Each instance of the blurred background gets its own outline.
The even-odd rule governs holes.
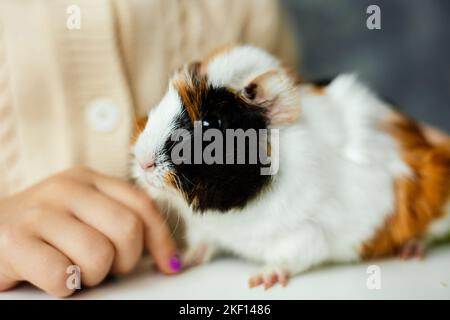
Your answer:
[[[355,72],[381,96],[394,103],[402,110],[421,120],[426,121],[450,132],[450,0],[379,0],[375,1],[357,0],[281,0],[287,10],[300,47],[301,75],[307,79],[319,79],[331,77],[343,72]],[[368,30],[365,22],[369,16],[366,12],[367,7],[374,4],[381,8],[381,30]]]

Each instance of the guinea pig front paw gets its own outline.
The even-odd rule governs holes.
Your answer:
[[[288,270],[282,267],[278,267],[274,268],[267,267],[260,272],[250,278],[248,283],[250,288],[252,288],[263,285],[266,290],[272,287],[278,283],[283,287],[287,285],[290,274]]]
[[[209,262],[212,258],[214,251],[211,246],[209,246],[204,243],[201,243],[189,246],[186,251],[182,255],[182,260],[183,266],[187,267],[191,267],[199,265],[205,263]]]

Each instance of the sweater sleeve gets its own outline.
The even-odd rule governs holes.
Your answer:
[[[12,105],[13,101],[10,90],[8,66],[7,61],[7,48],[4,39],[4,22],[0,13],[0,199],[10,194],[13,188],[20,183],[20,177],[18,173],[17,165],[19,153],[17,130],[14,110]]]
[[[296,70],[297,64],[297,51],[290,27],[279,1],[275,0],[239,0],[151,1],[145,0],[125,1],[113,0],[117,21],[117,30],[120,38],[119,45],[137,113],[141,115],[147,113],[149,108],[157,103],[166,89],[168,76],[183,63],[202,58],[215,48],[224,46],[240,44],[252,44],[267,50],[281,59],[289,69]]]
[[[293,32],[286,13],[281,5],[281,1],[275,0],[250,0],[252,1],[242,2],[247,4],[246,11],[247,15],[243,38],[245,43],[249,43],[264,48],[282,60],[286,67],[292,70],[298,70],[298,49]]]

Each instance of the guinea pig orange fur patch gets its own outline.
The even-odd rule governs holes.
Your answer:
[[[311,85],[311,87],[309,89],[310,92],[316,95],[320,95],[321,96],[325,94],[325,86],[315,85]]]
[[[174,86],[178,93],[181,99],[183,106],[188,114],[192,122],[199,120],[199,110],[202,100],[205,95],[207,90],[207,86],[206,79],[198,75],[196,71],[197,67],[192,67],[188,69],[188,74],[181,75],[179,79],[174,81]],[[193,81],[195,81],[195,87]]]
[[[410,240],[419,238],[423,236],[431,222],[443,215],[445,208],[450,196],[450,140],[440,145],[432,145],[426,138],[415,121],[404,115],[395,112],[384,124],[385,129],[398,141],[402,158],[412,170],[413,175],[409,177],[399,177],[395,183],[395,207],[394,211],[372,238],[363,245],[361,253],[362,258],[371,258],[384,256],[396,253]]]
[[[190,198],[190,200],[191,204],[194,208],[198,206],[199,202],[199,198],[198,194],[205,191],[201,184],[197,186],[196,187],[190,195],[186,194],[180,186],[179,181],[175,173],[169,171],[165,174],[164,178],[165,182],[170,186],[171,186],[177,190],[182,193],[183,197],[187,198],[186,199]]]
[[[134,131],[131,137],[131,145],[133,145],[136,141],[137,139],[144,129],[148,120],[148,117],[146,116],[142,116],[144,117],[138,117],[136,120],[134,128]]]
[[[179,188],[178,183],[178,181],[176,175],[170,171],[169,171],[165,174],[164,179],[167,184],[172,186],[177,189],[181,191],[181,188]]]

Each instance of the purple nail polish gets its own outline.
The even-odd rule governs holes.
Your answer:
[[[172,257],[169,263],[170,266],[173,271],[178,272],[182,269],[182,265],[181,261],[177,255],[176,255]]]

